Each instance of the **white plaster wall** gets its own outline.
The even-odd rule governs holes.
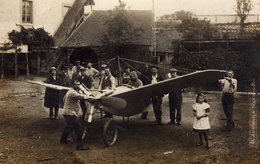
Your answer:
[[[63,19],[63,6],[64,4],[72,6],[75,0],[31,0],[33,3],[33,24],[22,24],[21,17],[21,4],[22,0],[0,0],[0,43],[3,43],[8,41],[8,32],[12,31],[13,29],[17,30],[21,29],[15,24],[21,24],[26,27],[31,27],[38,28],[42,27],[48,32],[52,35],[55,33],[61,23]]]
[[[20,0],[0,0],[0,43],[3,43],[8,41],[8,32],[10,32],[14,29],[18,30],[20,28],[16,26],[16,24],[20,24]]]
[[[72,6],[75,0],[34,0],[35,10],[37,11],[34,11],[34,18],[38,18],[36,19],[34,19],[34,27],[37,28],[42,27],[52,35],[55,33],[61,23],[63,19],[63,6],[64,4]]]

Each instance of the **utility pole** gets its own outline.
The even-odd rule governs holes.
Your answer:
[[[152,12],[152,48],[153,46],[152,50],[153,48],[152,55],[153,59],[159,60],[155,57],[157,57],[156,50],[156,33],[155,29],[156,31],[155,26],[156,26],[155,23],[155,6],[154,1],[156,0],[153,0],[152,3],[153,3],[152,6],[153,7]],[[156,64],[155,62],[154,64]]]
[[[14,66],[15,74],[15,78],[18,78],[18,51],[17,46],[15,46],[15,50],[14,59]]]
[[[120,61],[120,57],[118,55],[116,58],[117,63],[117,67],[118,75],[117,74],[118,80],[118,85],[121,85],[122,83],[121,69]]]

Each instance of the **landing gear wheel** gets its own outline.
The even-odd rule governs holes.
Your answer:
[[[103,141],[106,147],[107,146],[113,146],[111,145],[115,144],[116,140],[117,140],[118,130],[117,125],[115,121],[111,119],[110,119],[107,121],[106,122],[104,126],[103,133]]]

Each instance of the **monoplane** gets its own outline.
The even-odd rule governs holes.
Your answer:
[[[125,85],[119,86],[114,90],[88,90],[92,93],[89,99],[85,100],[90,104],[89,112],[84,119],[89,123],[91,123],[93,119],[93,115],[99,110],[111,113],[116,116],[130,117],[141,113],[146,110],[148,106],[147,102],[152,96],[166,94],[172,91],[177,88],[184,89],[190,87],[196,87],[206,85],[207,83],[214,82],[221,78],[223,78],[227,71],[221,70],[212,70],[207,70],[197,71],[173,78],[162,81],[155,84],[151,84],[147,85],[137,88],[133,88]],[[117,138],[118,131],[118,127],[115,121],[112,117],[106,121],[104,125],[103,132],[103,140],[105,145],[110,146],[116,142]],[[48,84],[42,82],[30,81],[32,83],[41,85],[62,91],[65,91],[71,88],[56,85]]]

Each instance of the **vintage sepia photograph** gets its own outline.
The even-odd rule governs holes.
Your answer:
[[[120,163],[155,164],[184,163],[219,164],[242,163],[253,164],[260,163],[260,99],[260,0],[7,0],[0,0],[0,164],[19,163],[64,163],[109,164]]]

